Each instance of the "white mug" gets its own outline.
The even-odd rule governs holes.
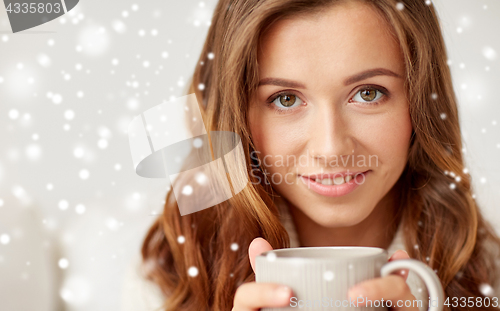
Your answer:
[[[386,249],[374,247],[303,247],[278,249],[265,252],[256,257],[256,282],[277,283],[289,286],[293,293],[288,306],[280,308],[262,308],[263,311],[278,310],[365,310],[369,311],[386,310],[389,302],[385,301],[373,301],[365,306],[356,302],[362,302],[364,297],[350,299],[347,294],[349,288],[365,280],[387,275],[397,270],[408,269],[414,272],[425,282],[429,295],[429,311],[439,311],[443,310],[444,293],[439,279],[434,271],[424,263],[414,259],[404,259],[387,262],[388,256]],[[422,300],[421,305],[425,304]]]

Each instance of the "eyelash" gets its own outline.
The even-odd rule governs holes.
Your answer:
[[[267,104],[269,108],[274,110],[279,114],[288,113],[296,109],[294,108],[286,108],[286,109],[278,107],[274,104],[274,101],[278,98],[285,95],[293,95],[297,97],[299,97],[293,92],[286,91],[282,91],[273,95],[267,102]]]
[[[274,101],[281,96],[288,95],[293,95],[299,97],[295,92],[291,91],[282,91],[273,95],[267,102],[268,108],[275,110],[279,114],[289,113],[295,110],[297,108],[286,108],[286,109],[278,107],[274,104]],[[356,92],[353,97],[361,91],[369,88],[374,89],[384,95],[378,101],[372,102],[362,102],[363,105],[375,106],[381,104],[389,97],[389,93],[387,89],[383,87],[376,85],[363,85]],[[350,98],[348,102],[352,102],[352,98]]]

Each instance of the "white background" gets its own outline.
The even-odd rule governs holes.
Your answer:
[[[22,33],[12,35],[4,8],[0,8],[0,310],[7,310],[118,310],[123,276],[126,266],[139,255],[139,246],[156,213],[161,213],[168,180],[140,178],[133,171],[126,130],[129,122],[137,114],[172,98],[182,96],[199,55],[215,5],[215,1],[113,1],[84,0],[72,11],[63,17]],[[471,174],[477,198],[487,219],[496,224],[500,219],[498,204],[500,197],[500,92],[500,36],[500,0],[436,0],[434,4],[440,17],[448,49],[455,89],[458,97],[467,164]]]

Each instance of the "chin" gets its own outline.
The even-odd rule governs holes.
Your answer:
[[[361,204],[348,204],[343,206],[333,205],[324,205],[318,208],[314,208],[307,211],[303,210],[308,217],[322,227],[331,228],[348,227],[356,225],[360,223],[368,217],[373,209],[363,210],[358,207],[363,205]]]

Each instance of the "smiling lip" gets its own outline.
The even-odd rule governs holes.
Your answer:
[[[371,170],[363,172],[344,172],[324,174],[299,175],[302,180],[307,187],[309,189],[321,195],[332,197],[339,197],[348,194],[353,191],[362,184]],[[327,178],[331,179],[342,176],[343,177],[347,176],[350,175],[353,177],[350,181],[335,185],[324,185],[315,181],[318,178],[324,179]]]
[[[320,179],[325,179],[327,178],[332,179],[336,177],[341,177],[339,176],[346,178],[344,177],[350,175],[353,177],[357,175],[357,174],[364,173],[368,172],[369,171],[361,172],[363,171],[354,172],[350,172],[348,169],[348,171],[333,173],[312,174],[310,175],[299,175],[302,177],[308,178],[313,180]]]

